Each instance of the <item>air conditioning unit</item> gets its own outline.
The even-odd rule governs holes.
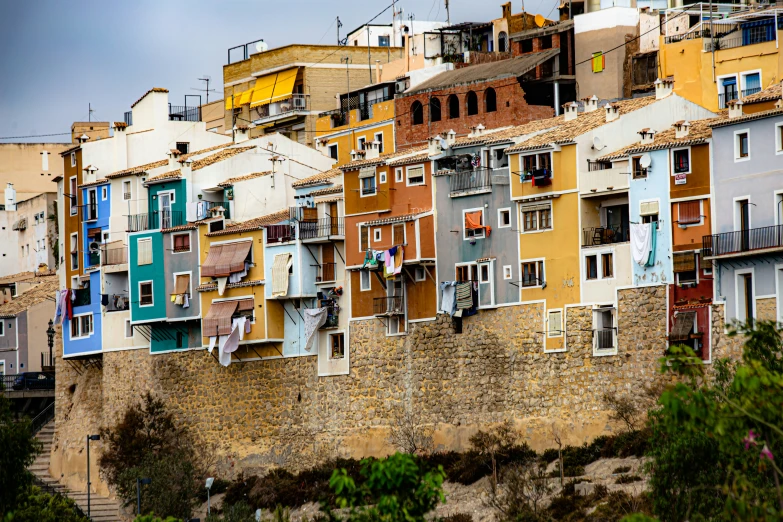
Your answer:
[[[303,97],[294,97],[293,100],[293,104],[295,109],[305,109],[306,107],[306,99]]]
[[[100,243],[93,241],[94,242],[90,242],[88,247],[90,252],[97,252],[100,248]]]

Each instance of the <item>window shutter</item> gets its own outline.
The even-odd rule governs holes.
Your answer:
[[[369,249],[369,227],[360,227],[360,247],[363,252]]]
[[[146,265],[152,263],[152,251],[151,240],[147,239],[139,239],[137,243],[137,265]]]
[[[673,271],[677,273],[683,272],[696,271],[695,252],[684,252],[682,253],[673,253]]]
[[[640,215],[644,216],[647,215],[659,214],[659,201],[650,201],[648,202],[644,202],[640,203]]]
[[[679,211],[678,222],[681,224],[688,224],[697,223],[701,220],[700,209],[700,203],[697,199],[697,201],[682,202],[678,204],[678,213]]]
[[[394,224],[392,229],[393,235],[393,239],[392,241],[393,245],[402,245],[404,242],[404,232],[405,224],[400,223],[398,224]]]

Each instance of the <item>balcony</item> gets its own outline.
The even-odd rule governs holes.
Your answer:
[[[532,187],[539,187],[551,185],[552,170],[548,168],[540,168],[520,172],[520,182],[532,182]]]
[[[290,98],[277,102],[270,103],[257,108],[257,118],[253,121],[257,125],[272,122],[276,120],[309,112],[309,95],[301,94],[293,94]]]
[[[703,236],[703,245],[702,256],[707,257],[713,257],[761,254],[783,249],[783,225],[765,227]]]
[[[387,297],[373,298],[373,316],[385,316],[402,315],[404,314],[403,305],[403,296],[391,296]]]
[[[738,95],[737,91],[732,91],[721,93],[719,95],[719,108],[722,109],[726,108],[728,103],[733,100],[741,99],[761,91],[761,87],[753,88],[742,90],[740,95]]]
[[[106,312],[125,311],[130,310],[130,299],[128,295],[124,294],[117,295],[110,294],[108,297],[108,304],[106,307]]]
[[[143,214],[131,215],[128,216],[128,226],[125,232],[137,232],[149,230],[154,230],[164,228],[169,228],[186,224],[185,223],[182,211],[174,211],[167,210],[163,211],[155,211]]]
[[[601,169],[591,169],[587,172],[583,172],[579,174],[580,195],[587,196],[625,190],[629,189],[629,175],[627,166]]]
[[[98,218],[98,214],[97,203],[90,203],[88,204],[80,205],[82,220],[84,222],[96,221]]]
[[[230,220],[230,209],[229,202],[227,201],[218,202],[206,201],[207,207],[207,215],[211,217],[211,210],[218,207],[223,207],[225,211],[224,212],[224,217]]]
[[[267,244],[272,243],[281,243],[296,240],[296,227],[293,225],[270,225],[266,227],[267,233]]]
[[[100,253],[100,261],[102,266],[117,265],[128,263],[128,256],[127,247],[124,246],[120,247],[110,247],[102,246]]]
[[[331,306],[327,307],[327,317],[326,321],[320,328],[321,330],[336,329],[339,325],[339,314],[335,312],[335,308]]]
[[[776,33],[774,25],[774,21],[771,17],[770,19],[743,24],[739,29],[718,35],[713,39],[706,35],[704,38],[704,43],[703,48],[705,52],[709,52],[734,48],[774,41],[776,38]],[[783,29],[783,19],[778,19],[778,30]]]
[[[319,219],[315,221],[299,221],[299,237],[303,240],[311,240],[308,242],[320,242],[316,240],[328,241],[335,237],[344,238],[344,218],[335,218],[330,217]]]
[[[478,193],[491,192],[492,188],[491,169],[484,168],[467,171],[459,171],[449,176],[450,196],[455,197]]]
[[[601,328],[599,329],[593,329],[594,350],[598,351],[604,351],[613,350],[615,346],[616,328]]]
[[[83,306],[87,306],[91,304],[90,288],[87,288],[72,290],[74,297],[72,303],[73,307]]]
[[[332,262],[333,263],[322,263],[319,265],[310,265],[315,267],[316,273],[315,279],[316,283],[325,282],[331,282],[336,280],[336,263]]]
[[[196,122],[201,121],[201,108],[198,106],[174,106],[169,103],[169,113],[168,117],[169,121],[179,121]]]
[[[588,227],[583,229],[583,234],[582,247],[588,247],[621,243],[630,241],[630,230],[628,224],[617,226],[595,227]]]

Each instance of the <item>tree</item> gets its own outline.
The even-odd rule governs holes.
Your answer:
[[[33,462],[36,456],[40,451],[40,444],[33,436],[29,419],[16,422],[10,408],[10,401],[4,397],[0,395],[0,448],[3,448],[0,452],[0,513],[5,513],[12,509],[19,495],[32,482],[32,477],[27,469]]]
[[[27,486],[18,496],[12,512],[6,517],[5,522],[89,522],[88,518],[78,508],[73,500],[56,494],[52,495],[44,492],[35,486]]]
[[[431,426],[423,426],[417,423],[417,420],[412,412],[398,408],[392,416],[392,421],[388,442],[401,452],[419,456],[425,456],[432,452],[433,448],[433,436],[434,428]]]

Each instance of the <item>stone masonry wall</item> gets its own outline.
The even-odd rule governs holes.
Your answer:
[[[455,334],[451,318],[440,315],[435,321],[411,324],[406,336],[386,337],[380,320],[354,321],[350,327],[351,373],[345,376],[318,377],[315,356],[233,364],[225,369],[203,350],[153,355],[141,350],[104,353],[102,364],[78,373],[58,360],[56,455],[52,468],[72,487],[84,486],[84,436],[117,421],[127,407],[148,390],[165,400],[181,423],[195,435],[206,452],[219,455],[222,476],[259,472],[277,466],[300,468],[328,455],[353,456],[382,455],[392,450],[387,443],[388,430],[398,411],[411,411],[418,423],[436,425],[435,442],[440,449],[466,449],[472,433],[511,418],[534,449],[552,446],[551,430],[555,424],[567,444],[579,444],[614,429],[603,401],[604,393],[643,398],[645,389],[663,377],[656,371],[665,348],[666,321],[665,286],[620,291],[618,301],[618,355],[594,357],[592,346],[592,310],[588,307],[569,307],[566,314],[567,350],[559,353],[543,353],[541,328],[543,303],[484,310],[463,320],[463,333]],[[715,322],[713,359],[725,355],[737,356],[735,339],[724,339]],[[93,479],[96,491],[105,491],[105,486]],[[719,306],[715,308],[714,320],[722,319]],[[96,442],[94,463],[102,447]]]

